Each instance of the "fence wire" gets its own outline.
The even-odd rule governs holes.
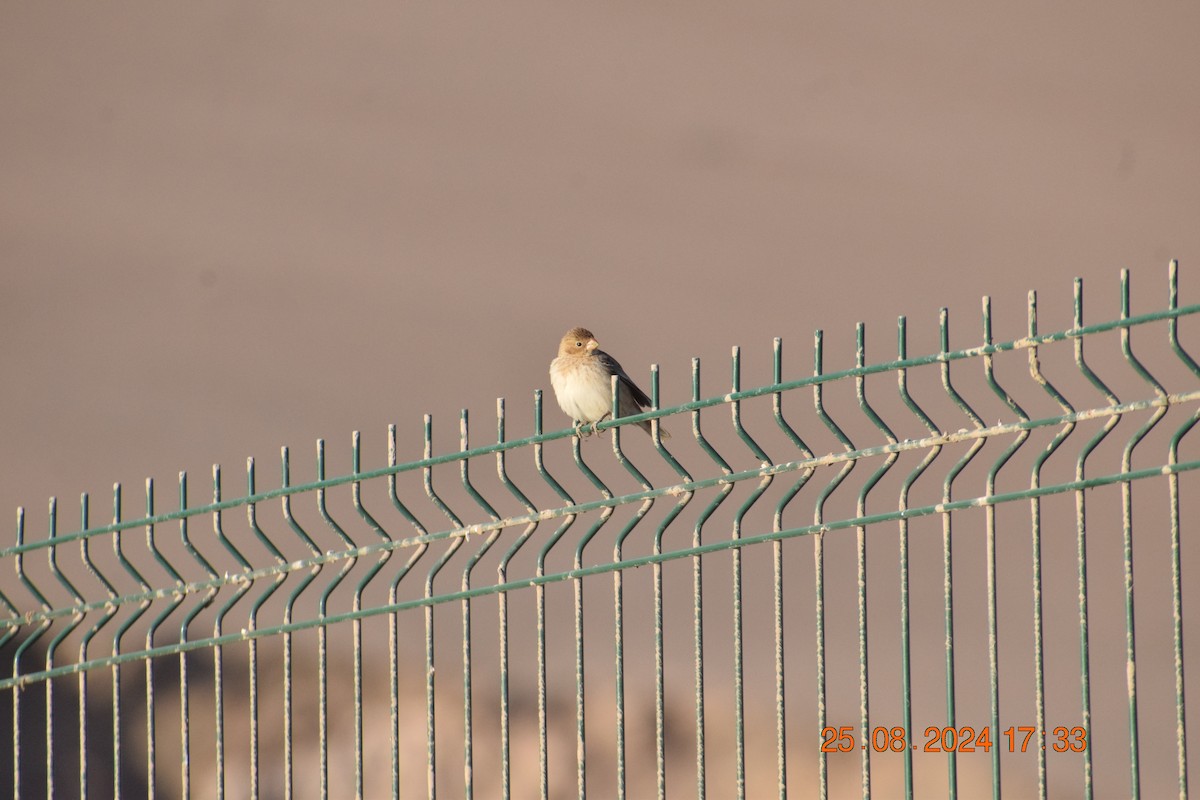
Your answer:
[[[354,433],[346,472],[327,476],[325,442],[317,441],[314,477],[294,482],[291,453],[282,449],[277,487],[262,490],[253,458],[246,465],[243,496],[226,497],[219,466],[199,499],[182,472],[167,511],[152,480],[132,503],[118,484],[100,522],[83,494],[75,523],[62,524],[55,498],[40,532],[18,508],[14,543],[1,549],[0,652],[12,666],[0,686],[14,723],[0,774],[17,796],[396,797],[423,796],[810,797],[1188,796],[1183,530],[1195,494],[1185,486],[1200,457],[1188,435],[1200,417],[1200,368],[1180,342],[1180,322],[1200,312],[1200,305],[1179,305],[1177,264],[1170,265],[1166,308],[1133,314],[1128,273],[1122,273],[1117,318],[1084,324],[1082,282],[1076,280],[1071,325],[1043,334],[1032,292],[1021,337],[995,342],[991,304],[985,298],[979,343],[954,350],[944,309],[925,355],[910,356],[907,321],[899,319],[894,360],[868,363],[864,325],[857,326],[851,368],[827,371],[825,337],[817,331],[808,375],[785,371],[782,341],[746,367],[763,375],[745,389],[742,353],[734,347],[727,392],[705,395],[699,358],[691,363],[690,400],[659,409],[660,371],[649,374],[654,411],[600,423],[593,439],[544,429],[542,392],[535,392],[529,434],[510,439],[505,401],[497,401],[494,443],[475,445],[463,410],[456,449],[438,451],[428,415],[416,443],[390,425],[384,467],[364,468],[364,442]],[[650,439],[629,423],[652,420]],[[421,455],[400,460],[411,442]]]

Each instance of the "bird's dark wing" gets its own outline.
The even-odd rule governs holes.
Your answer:
[[[628,393],[638,405],[647,408],[651,406],[651,399],[638,387],[614,358],[605,352],[596,350],[593,354],[601,363],[610,375],[616,375],[622,383],[622,393]]]

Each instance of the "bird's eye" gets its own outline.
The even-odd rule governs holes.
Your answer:
[[[577,341],[576,344],[577,347],[582,347],[582,343],[583,344],[581,341]]]

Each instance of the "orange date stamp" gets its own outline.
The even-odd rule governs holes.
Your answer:
[[[1022,753],[1041,749],[1060,753],[1085,751],[1088,745],[1086,729],[1080,726],[1069,727],[1059,726],[1039,736],[1037,728],[1032,726],[1010,726],[993,742],[990,726],[979,729],[969,726],[954,727],[929,726],[924,730],[922,747],[918,741],[911,741],[904,727],[876,727],[871,730],[869,742],[860,743],[855,739],[856,725],[822,728],[820,752],[833,753],[866,750],[868,746],[875,752],[902,752],[909,749],[933,753],[952,752],[959,753],[990,752],[995,745],[1001,752]]]

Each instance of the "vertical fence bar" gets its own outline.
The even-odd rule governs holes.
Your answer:
[[[744,661],[743,642],[744,636],[742,614],[742,548],[732,549],[733,585],[734,662],[735,698],[737,797],[742,798],[746,797],[744,689],[743,669]],[[740,401],[735,400],[730,403],[732,424],[736,433],[760,464],[772,462],[770,457],[748,433],[742,423]],[[773,475],[764,475],[735,514],[731,537],[741,540],[744,515],[767,489],[773,480]],[[732,351],[732,369],[731,392],[736,393],[741,391],[740,371],[740,348],[734,347]]]
[[[213,662],[214,736],[215,770],[214,781],[216,798],[220,800],[224,798],[225,775],[224,716],[224,649],[219,643],[212,647]],[[220,469],[218,465],[213,465],[213,504],[221,503],[221,490]],[[221,636],[223,615],[232,602],[236,602],[237,592],[235,596],[225,604],[214,620],[214,637]],[[219,541],[224,539],[221,527],[220,511],[214,511],[213,516],[214,534]]]
[[[693,627],[695,703],[695,719],[696,733],[695,738],[696,766],[695,779],[698,800],[706,798],[705,715],[703,654],[704,650],[703,627],[703,591],[702,556],[698,554],[692,557],[693,577]],[[714,502],[704,510],[693,531],[693,547],[699,548],[702,543],[702,521],[715,510],[718,503]],[[692,401],[700,400],[700,358],[692,358]],[[703,443],[700,424],[700,408],[692,412],[692,427],[695,438]],[[732,489],[726,486],[726,492]],[[723,499],[723,493],[717,499]]]
[[[14,687],[12,694],[13,726],[13,775],[14,797],[21,797],[21,747],[20,696],[23,690],[19,687]],[[28,576],[25,571],[23,555],[19,550],[15,558],[16,575],[19,581],[31,595],[41,610],[49,611],[51,606],[47,599]],[[14,677],[21,675],[20,660],[25,651],[32,647],[50,627],[51,623],[49,619],[45,619],[39,625],[36,630],[19,645],[14,653],[12,673]],[[16,545],[19,549],[24,544],[25,516],[24,508],[18,508],[17,515]]]
[[[187,651],[180,651],[179,658],[180,681],[179,685],[180,701],[180,744],[181,756],[180,777],[181,797],[190,798],[190,725],[187,658]],[[186,472],[181,471],[178,476],[179,496],[179,507],[181,512],[187,509],[187,487]],[[187,642],[187,625],[201,609],[199,605],[180,623],[180,643]],[[187,530],[188,516],[181,516],[179,521],[181,540],[186,544],[188,540]]]
[[[191,785],[191,741],[188,651],[182,649],[179,654],[180,684],[181,746],[181,785],[183,798],[190,797]],[[189,626],[205,608],[209,606],[219,591],[215,584],[217,573],[211,563],[196,549],[189,536],[187,515],[180,517],[180,536],[185,551],[201,566],[207,577],[214,585],[200,599],[180,623],[180,643],[189,641]],[[180,512],[188,508],[186,472],[179,472]]]
[[[999,730],[999,643],[997,593],[996,548],[996,505],[989,503],[985,509],[986,586],[988,631],[988,655],[990,726],[991,730]],[[1029,434],[1024,430],[993,464],[988,473],[985,485],[985,495],[994,496],[998,472]],[[993,800],[1001,800],[1000,747],[990,748]],[[991,307],[990,297],[984,296],[983,301],[983,342],[986,347],[992,345]],[[989,354],[983,357],[984,370],[988,382],[996,393],[1013,405],[1010,399],[997,385],[994,378],[994,357]],[[1021,419],[1028,419],[1022,413]]]
[[[179,658],[180,681],[179,685],[180,707],[180,747],[181,753],[180,776],[181,798],[191,798],[191,772],[190,759],[191,755],[189,677],[187,664],[188,656],[187,651],[180,651]],[[181,625],[181,634],[180,643],[186,642],[186,620]],[[186,517],[180,520],[181,528],[186,525]],[[184,490],[181,482],[181,495]]]
[[[1040,499],[1034,496],[1031,500],[1031,544],[1032,570],[1035,703],[1035,726],[1038,740],[1044,742],[1046,721],[1043,641],[1042,560]],[[1036,748],[1039,800],[1047,800],[1047,756],[1044,747]],[[1034,338],[1037,334],[1036,293],[1029,292],[1029,335]],[[1040,486],[1040,468],[1055,446],[1053,442],[1035,464],[1031,476],[1031,488],[1035,489]],[[1030,369],[1035,381],[1040,377],[1037,348],[1033,347],[1029,354]]]
[[[655,716],[655,745],[656,787],[658,800],[666,800],[666,724],[665,701],[663,579],[661,562],[656,561],[652,567],[654,608]],[[668,514],[666,519],[655,532],[652,553],[656,555],[662,554],[662,537],[668,524],[682,511],[683,504],[677,504]],[[651,368],[651,396],[653,409],[659,409],[659,368],[655,363]],[[660,453],[664,453],[661,438],[661,428],[656,419],[652,432],[655,446]],[[664,454],[668,462],[677,467],[678,462]]]
[[[817,649],[817,696],[819,729],[823,730],[827,724],[827,708],[825,630],[824,563],[824,530],[819,530],[814,537]],[[853,443],[825,410],[822,379],[813,383],[815,414],[848,453],[854,450]],[[856,466],[856,460],[850,458],[815,499],[814,525],[824,526],[824,506],[828,499]],[[819,378],[823,376],[823,331],[817,330],[814,337],[814,377]],[[819,756],[819,796],[824,800],[828,794],[827,754],[821,748]],[[864,783],[869,784],[869,773],[864,767]]]
[[[1183,800],[1188,797],[1188,781],[1185,690],[1183,650],[1182,585],[1180,549],[1180,534],[1181,530],[1179,480],[1178,473],[1171,471],[1168,476],[1170,511],[1171,578],[1172,582],[1172,633],[1174,661],[1173,665],[1175,696],[1176,751],[1178,775],[1178,797]],[[1178,463],[1178,449],[1180,441],[1200,420],[1200,412],[1196,412],[1179,430],[1171,440],[1168,463],[1173,466]]]
[[[214,637],[220,637],[224,631],[224,620],[228,613],[249,591],[254,582],[244,576],[253,569],[251,564],[229,538],[225,535],[221,513],[218,509],[213,515],[214,533],[217,540],[234,560],[242,573],[233,577],[234,589],[229,599],[217,610],[214,621]],[[218,796],[224,798],[225,786],[225,736],[223,647],[218,645],[214,648],[215,655],[221,662],[221,669],[215,673],[215,708],[217,716],[217,745],[219,772],[216,781]],[[214,503],[219,503],[222,491],[220,466],[214,465],[213,471],[214,481]]]
[[[956,723],[955,694],[953,594],[952,512],[946,512],[942,514],[943,530],[943,576],[946,697],[946,727],[954,728]],[[957,800],[957,769],[956,754],[952,749],[947,755],[948,800]],[[943,485],[943,502],[949,503],[952,498],[953,479],[966,465],[966,459],[960,459],[947,476]],[[948,309],[942,308],[940,320],[941,353],[949,352]],[[950,364],[946,359],[942,364],[942,379],[945,386],[949,385]],[[968,452],[968,456],[973,456],[973,452]]]
[[[818,717],[818,744],[822,741],[827,722],[826,688],[824,566],[824,532],[819,530],[813,537],[814,555],[815,632],[816,682],[816,698]],[[822,800],[828,799],[828,773],[827,754],[823,748],[818,746],[818,797]],[[822,375],[822,333],[819,329],[815,334],[814,349],[814,377]],[[815,526],[823,523],[823,502],[830,492],[828,485],[821,493],[816,502],[813,522]],[[813,386],[815,406],[820,409],[822,384],[818,382]]]
[[[113,601],[117,596],[115,588],[96,567],[90,557],[88,537],[81,537],[80,542],[80,557],[85,568],[104,589],[108,602],[100,618],[83,636],[80,643],[78,660],[82,663],[88,661],[88,647],[94,636],[117,614],[117,606]],[[88,795],[89,762],[88,755],[88,670],[80,670],[78,681],[79,703],[79,755],[80,771],[79,796],[85,799]],[[89,530],[89,498],[87,493],[82,493],[80,501],[81,530]]]
[[[779,800],[786,800],[788,793],[787,762],[787,741],[785,645],[784,589],[783,540],[777,540],[772,543],[772,613],[774,630],[776,753],[777,788]],[[782,530],[779,520],[781,512],[777,514],[775,531]]]
[[[44,722],[46,730],[46,764],[45,785],[48,798],[54,798],[53,695],[53,679],[46,679],[44,683]],[[57,503],[55,496],[49,499],[48,518],[49,523],[48,538],[52,543],[57,533],[56,515]],[[52,641],[47,650],[45,664],[47,669],[51,669],[53,662],[53,651],[65,632],[61,632]],[[57,573],[55,566],[55,549],[53,543],[48,549],[48,562],[52,573]],[[61,579],[61,575],[55,575]]]
[[[862,800],[869,800],[871,793],[871,759],[872,743],[870,735],[869,694],[869,655],[867,601],[867,527],[859,524],[856,528],[857,627],[858,631],[860,739],[862,745],[860,761]],[[856,367],[862,368],[865,363],[865,327],[860,321],[856,326]],[[858,498],[857,511],[859,517],[865,516],[867,494],[884,472],[880,472],[865,481]],[[866,411],[865,375],[856,376],[856,392],[860,406]],[[884,466],[883,471],[887,469],[895,458],[894,453]],[[895,440],[889,432],[889,442]]]
[[[501,751],[500,755],[501,783],[501,795],[504,800],[512,798],[511,777],[511,714],[509,688],[509,642],[508,591],[500,591],[498,597],[499,633],[500,723]],[[516,486],[507,473],[506,450],[501,449],[496,452],[496,468],[500,481],[525,509],[530,514],[537,510],[535,504]],[[508,567],[511,560],[525,544],[539,525],[536,520],[529,523],[505,553],[497,567],[498,582],[502,584],[508,581]],[[505,400],[500,397],[497,401],[497,442],[502,445],[506,440]],[[540,427],[540,395],[535,402],[535,428]]]
[[[773,541],[772,564],[775,667],[776,739],[777,780],[780,800],[785,800],[787,793],[787,740],[784,617],[784,587],[783,540]],[[782,410],[782,392],[773,392],[772,397],[772,410],[776,424],[790,442],[797,448],[804,459],[812,458],[813,452],[785,419]],[[810,467],[803,470],[800,477],[784,494],[776,507],[773,522],[773,530],[783,531],[784,511],[816,471]],[[773,380],[776,385],[783,383],[782,366],[782,340],[777,336],[773,341]]]
[[[121,798],[121,770],[122,766],[121,749],[121,664],[117,662],[112,665],[113,728],[112,735],[114,798]],[[128,575],[136,582],[138,589],[144,596],[148,595],[151,587],[134,565],[127,560],[121,545],[121,531],[116,529],[113,533],[114,553],[118,562]],[[147,598],[138,603],[135,610],[115,631],[113,639],[112,654],[115,659],[121,654],[121,639],[135,624],[149,607],[150,602]],[[113,525],[121,523],[121,485],[116,483],[113,492]]]
[[[317,662],[318,706],[317,710],[318,740],[319,791],[321,798],[329,797],[329,743],[328,700],[328,629],[324,623],[316,628],[317,642]],[[328,600],[344,573],[344,569],[341,574],[333,579],[319,598],[317,614],[319,619],[326,618]],[[317,481],[324,481],[324,439],[318,439],[316,444],[317,452]],[[325,491],[318,488],[317,499],[318,505],[323,512]]]
[[[706,778],[705,685],[703,661],[704,655],[702,556],[697,553],[693,558],[693,620],[694,668],[696,699],[696,778],[698,798],[703,799],[707,792]],[[732,468],[704,436],[701,427],[701,410],[697,408],[692,411],[692,425],[693,435],[706,454],[725,476],[732,473]],[[721,486],[715,497],[703,510],[696,521],[693,531],[693,547],[701,547],[704,525],[733,489],[732,482]],[[692,358],[692,399],[697,402],[700,398],[701,364],[699,358]]]
[[[295,775],[294,720],[294,684],[293,636],[290,630],[285,630],[283,634],[283,696],[284,730],[283,739],[285,778],[284,796],[289,800],[295,795],[296,787]],[[321,554],[319,547],[293,516],[290,493],[284,493],[281,498],[281,513],[290,528],[306,549],[311,558]],[[290,594],[284,608],[283,621],[285,626],[292,622],[296,603],[300,596],[321,572],[321,565],[316,565],[303,576]],[[288,448],[284,446],[281,450],[281,486],[284,490],[290,487],[290,457]]]
[[[575,671],[576,677],[575,694],[576,716],[576,773],[577,789],[580,800],[585,800],[587,792],[587,763],[585,681],[585,659],[584,588],[582,575],[577,575],[572,581],[574,590],[575,638]],[[572,454],[577,467],[599,492],[604,499],[611,499],[614,495],[582,458],[580,435],[572,437]],[[597,520],[581,538],[575,549],[572,568],[580,571],[583,567],[584,550],[591,540],[612,515],[614,509],[607,505],[601,512]]]
[[[614,570],[614,668],[616,755],[616,791],[618,799],[625,800],[627,786],[625,737],[625,687],[623,570]],[[640,485],[644,491],[654,488],[626,456],[621,446],[621,427],[612,428],[612,445],[615,458]],[[625,527],[618,533],[614,545],[614,563],[622,560],[622,549],[626,539],[652,506],[654,500],[648,499],[643,502]],[[614,418],[619,416],[621,384],[617,375],[610,378],[611,407]],[[655,424],[650,431],[652,439],[657,435],[661,439],[659,428]]]
[[[328,510],[326,489],[318,488],[316,492],[317,510],[324,523],[336,537],[346,556],[341,567],[326,587],[318,602],[318,615],[323,624],[317,625],[318,645],[319,727],[322,796],[328,796],[329,762],[328,740],[329,736],[328,709],[328,662],[327,637],[328,625],[323,622],[328,616],[328,602],[333,593],[357,563],[357,545],[340,524],[336,522]],[[323,439],[317,439],[317,483],[325,482],[325,443]],[[361,769],[356,769],[356,782],[361,780]]]
[[[148,650],[154,646],[154,638],[158,629],[172,613],[182,606],[187,596],[181,589],[185,583],[183,577],[158,548],[155,537],[155,525],[149,523],[146,528],[148,549],[176,588],[175,594],[151,623],[146,634],[145,645]],[[147,769],[147,791],[151,797],[155,796],[157,779],[156,758],[156,748],[157,728],[155,718],[155,690],[153,677],[154,671],[152,660],[146,660]],[[146,479],[147,517],[154,516],[154,485],[151,479]]]
[[[223,799],[225,792],[226,764],[225,757],[224,648],[218,643],[213,647],[214,665],[215,746],[217,773],[215,777],[216,796]],[[252,580],[229,580],[235,587],[229,598],[215,613],[213,633],[214,637],[220,637],[223,633],[224,620],[229,612],[251,588]],[[251,569],[251,565],[236,546],[225,536],[220,509],[213,512],[214,535],[217,541],[234,560],[244,576]],[[220,504],[222,495],[221,472],[219,465],[213,465],[213,503]]]
[[[393,611],[389,616],[389,684],[392,798],[398,800],[400,775],[399,728],[401,723],[399,709],[399,611]],[[428,543],[423,541],[414,547],[411,555],[389,584],[388,601],[394,608],[398,602],[399,585],[428,550]],[[396,472],[388,471],[388,494],[393,507],[414,529],[419,537],[427,534],[426,528],[398,498]],[[388,424],[388,465],[393,468],[397,466],[397,432],[395,424]]]
[[[1172,630],[1176,709],[1176,752],[1177,756],[1179,799],[1186,800],[1188,794],[1188,785],[1184,665],[1180,512],[1179,475],[1173,470],[1168,477],[1170,497],[1170,541],[1172,588]],[[1178,319],[1172,316],[1168,322],[1168,336],[1173,350],[1194,376],[1200,376],[1200,366],[1181,346],[1178,335]],[[1199,410],[1177,431],[1170,442],[1168,463],[1173,466],[1178,464],[1178,449],[1183,437],[1187,435],[1200,419]],[[1178,261],[1172,260],[1169,266],[1169,310],[1178,310]]]
[[[247,642],[249,741],[249,764],[248,787],[250,800],[259,800],[260,773],[259,708],[258,686],[259,670],[257,637],[250,636]],[[248,526],[275,557],[277,566],[285,560],[271,541],[257,528],[255,503],[247,503]],[[257,627],[257,614],[262,605],[284,578],[281,574],[251,608],[247,624],[247,631],[253,633]],[[255,494],[254,458],[247,458],[247,491],[249,497]]]
[[[1135,800],[1141,797],[1136,666],[1134,588],[1133,499],[1131,481],[1122,481],[1124,576],[1126,627],[1126,668],[1128,701],[1131,797]],[[1121,326],[1121,343],[1122,353],[1127,362],[1155,393],[1159,399],[1166,399],[1167,393],[1162,385],[1135,356],[1132,350],[1130,326]],[[1122,471],[1127,472],[1132,470],[1133,451],[1167,413],[1167,405],[1160,405],[1128,442],[1122,454]],[[1128,270],[1121,270],[1121,320],[1130,318],[1130,282]]]
[[[549,796],[549,771],[548,766],[549,752],[548,719],[545,584],[539,581],[535,588],[537,640],[538,700],[539,735],[539,787],[541,799],[546,800]],[[539,578],[545,576],[545,560],[552,549],[575,522],[576,516],[571,514],[564,516],[562,523],[548,539],[538,553],[534,574]],[[539,441],[534,444],[535,468],[541,477],[563,502],[569,505],[575,504],[572,497],[545,468],[543,443]],[[535,390],[534,395],[534,436],[540,436],[543,432],[543,396],[541,390]]]
[[[22,690],[18,687],[14,687],[12,694],[13,753],[13,797],[22,797],[21,758],[22,742],[20,718],[21,698]],[[50,606],[47,600],[25,574],[23,551],[17,551],[14,560],[18,580],[31,594],[41,609],[49,610]],[[45,620],[32,635],[28,636],[17,648],[13,658],[12,673],[14,677],[21,675],[20,658],[36,641],[49,626],[49,621]],[[19,549],[24,544],[25,522],[25,510],[20,506],[17,510],[16,535],[15,544]]]
[[[145,710],[146,716],[146,766],[147,796],[153,799],[156,795],[156,741],[155,718],[155,692],[153,676],[153,659],[147,658],[144,663],[146,700]],[[153,480],[146,479],[146,515],[149,519],[154,513]],[[161,613],[151,624],[146,633],[146,649],[153,647],[153,640],[156,629],[164,617]],[[165,561],[157,554],[154,542],[154,525],[149,523],[146,527],[147,543],[148,549],[157,556],[160,563]],[[166,614],[173,609],[168,608]],[[48,796],[53,797],[52,791]]]
[[[354,673],[355,793],[359,800],[366,795],[364,782],[363,693],[363,650],[362,619],[356,615],[352,624]],[[366,509],[362,501],[361,481],[354,481],[351,485],[352,504],[363,523],[377,536],[380,544],[391,543],[392,538]],[[384,549],[355,586],[352,604],[352,611],[359,612],[363,609],[363,592],[392,556],[392,550]],[[361,474],[361,433],[355,430],[352,435],[352,470],[355,475]]]
[[[989,648],[990,730],[998,731],[1000,714],[999,657],[999,629],[998,622],[996,548],[996,504],[990,502],[985,509]],[[983,362],[986,381],[993,392],[1021,422],[1029,422],[1029,416],[1004,388],[1000,386],[995,377],[993,355],[984,355]],[[1029,430],[1023,429],[993,463],[987,475],[985,490],[988,497],[995,495],[998,474],[1029,437]],[[990,752],[993,800],[1000,800],[1002,782],[999,747],[991,747]],[[983,331],[984,345],[989,347],[993,344],[990,297],[983,297]]]
[[[49,511],[49,539],[51,543],[47,550],[49,570],[58,583],[68,592],[77,609],[86,601],[69,579],[61,571],[57,562],[58,548],[54,541],[58,534],[57,525],[57,499],[51,497]],[[53,679],[46,679],[45,684],[46,771],[46,784],[47,796],[51,798],[55,796],[54,778],[56,770],[54,762],[55,740],[54,732]],[[52,668],[57,648],[66,638],[77,629],[85,616],[82,612],[74,610],[70,620],[48,645],[45,660],[45,666],[48,671]]]
[[[362,619],[356,616],[352,623],[353,691],[353,719],[355,786],[355,797],[360,800],[365,796],[364,781],[363,696],[363,654]],[[351,610],[356,612],[362,609],[362,593],[367,583],[382,566],[384,561],[379,559],[358,584],[355,589]],[[364,509],[361,500],[361,482],[355,481],[352,485],[352,501],[357,512],[377,533],[381,533],[378,525]],[[361,473],[361,438],[359,430],[352,433],[352,470],[355,475]]]
[[[249,791],[251,800],[258,800],[260,787],[260,754],[258,637],[252,635],[248,640],[248,657],[249,743],[249,756],[250,760]],[[248,527],[270,555],[277,567],[287,563],[284,555],[259,527],[257,520],[257,505],[249,502],[246,507]],[[274,577],[270,584],[250,608],[246,629],[252,633],[257,630],[259,612],[263,605],[274,593],[286,578],[286,573],[281,572]],[[247,487],[248,497],[256,494],[256,476],[254,458],[247,458]]]
[[[1086,524],[1086,502],[1084,490],[1080,488],[1076,493],[1077,564],[1080,634],[1081,724],[1089,742],[1093,742],[1091,723],[1090,644],[1088,597],[1088,570]],[[1084,337],[1078,335],[1075,340],[1075,359],[1077,367],[1093,386],[1103,393],[1110,406],[1119,404],[1119,399],[1090,368],[1084,356]],[[1076,461],[1076,480],[1082,482],[1086,476],[1086,461],[1096,447],[1120,421],[1120,416],[1112,415],[1097,434],[1085,444]],[[1083,797],[1087,800],[1091,800],[1094,789],[1092,746],[1082,752],[1084,772]],[[1076,329],[1083,328],[1083,283],[1078,277],[1075,281],[1074,312]]]
[[[508,593],[503,590],[498,596],[498,622],[499,626],[498,643],[499,678],[500,768],[501,797],[505,800],[511,800],[511,726],[509,656]],[[507,567],[510,559],[525,542],[536,527],[534,522],[522,534],[505,555],[497,569],[499,584],[507,581]],[[504,442],[504,418],[503,403],[501,399],[498,409],[498,442]],[[498,468],[502,481],[506,478],[502,450],[497,453]],[[531,512],[535,509],[528,503],[525,508]]]
[[[901,665],[902,723],[905,744],[909,742],[913,736],[912,713],[910,599],[909,546],[909,521],[903,514],[909,507],[908,499],[911,488],[941,452],[941,444],[933,447],[910,473],[901,486],[898,502],[898,509],[902,515],[899,521],[899,538]],[[939,428],[911,396],[908,387],[908,370],[902,368],[897,371],[898,391],[907,408],[918,418],[931,435],[938,436]],[[905,800],[914,800],[913,753],[914,747],[907,746],[903,749]],[[905,317],[900,316],[897,327],[897,347],[899,361],[907,360],[907,330]]]
[[[1140,800],[1140,760],[1137,725],[1138,713],[1136,671],[1133,541],[1133,509],[1132,486],[1128,480],[1121,483],[1122,509],[1123,574],[1126,626],[1126,657],[1127,699],[1130,758],[1130,800]],[[1149,422],[1130,439],[1123,453],[1122,470],[1127,473],[1131,468],[1134,447],[1165,411],[1165,407],[1159,409]],[[1121,319],[1128,319],[1130,299],[1128,270],[1121,270]],[[1124,326],[1121,330],[1122,351],[1126,359],[1140,374],[1145,372],[1133,357],[1130,347],[1130,331]],[[1161,386],[1155,389],[1162,393]]]
[[[471,609],[469,597],[464,597],[461,604],[463,683],[463,775],[465,800],[472,800],[474,793],[473,730],[472,666],[471,651]],[[471,571],[478,559],[487,549],[502,529],[495,529],[482,548],[469,559],[463,571],[461,585],[463,592],[469,591]],[[461,412],[460,425],[461,450],[465,452],[469,445],[468,411],[464,408]],[[464,458],[459,462],[463,486],[470,489],[468,474],[469,460]],[[486,509],[494,521],[500,518],[485,502]]]
[[[111,669],[112,691],[112,734],[113,799],[118,800],[121,796],[120,774],[121,762],[121,712],[120,663],[114,663]],[[119,483],[114,485],[113,504],[113,524],[120,523],[121,488]],[[113,657],[119,655],[120,636],[131,624],[127,621],[118,627],[113,639],[112,652]],[[120,553],[120,532],[113,532],[113,546],[118,555],[118,560],[124,562],[123,557]]]
[[[291,800],[294,796],[295,779],[294,774],[294,750],[293,741],[294,731],[293,708],[293,637],[291,631],[285,631],[282,635],[283,681],[283,714],[284,796],[286,800]],[[315,545],[295,523],[290,510],[290,495],[284,494],[281,499],[281,514],[302,540],[307,540],[311,553],[316,551]],[[285,488],[289,485],[290,471],[288,449],[284,446],[281,450],[281,487]],[[284,609],[283,620],[285,625],[291,621],[294,604],[306,581],[291,592]],[[315,579],[315,573],[309,573],[308,581]]]
[[[426,693],[427,715],[426,723],[427,751],[427,790],[429,800],[436,800],[436,704],[434,606],[428,602],[424,607],[425,614],[426,678]],[[424,588],[424,597],[428,600],[434,596],[433,588],[436,577],[465,541],[465,537],[456,537],[427,573]],[[436,508],[456,527],[462,527],[462,522],[441,499],[434,489],[432,467],[427,465],[423,469],[423,482],[426,495]],[[432,455],[432,417],[426,413],[424,420],[424,457],[427,461]]]
[[[661,560],[653,563],[655,667],[655,717],[656,787],[659,800],[666,800],[666,725],[664,659],[663,575]],[[662,555],[663,536],[669,526],[692,499],[692,492],[685,492],[665,516],[655,532],[653,550],[654,555]],[[682,481],[689,482],[693,479],[680,463],[663,445],[661,428],[656,420],[652,428],[652,437],[655,448]],[[655,363],[651,368],[651,394],[652,406],[656,409],[660,408],[659,393],[659,368]]]
[[[864,798],[869,797],[871,790],[870,761],[875,742],[871,734],[869,708],[869,677],[867,567],[867,527],[861,524],[857,529],[856,553],[858,588],[858,617],[860,676],[860,728],[862,740],[862,785]],[[869,403],[866,391],[866,375],[860,373],[856,378],[856,395],[861,411],[884,436],[889,445],[899,441],[893,432]],[[867,517],[867,497],[898,459],[898,453],[893,452],[888,455],[878,469],[865,480],[858,495],[856,512],[860,518]],[[865,365],[865,325],[860,322],[856,328],[856,367],[862,369]]]
[[[626,799],[625,703],[624,614],[623,570],[613,570],[614,609],[614,701],[615,725],[616,797],[620,800]],[[619,377],[613,375],[611,379],[611,386],[613,417],[619,416],[619,394],[621,389]],[[613,556],[614,562],[620,562],[625,534],[632,529],[631,524],[616,539]],[[611,430],[613,447],[619,459],[623,459],[620,449],[620,427],[615,427]],[[638,521],[634,518],[632,525]]]
[[[464,775],[465,797],[473,798],[474,786],[473,742],[473,718],[470,596],[466,595],[462,601],[464,690]],[[463,457],[460,461],[460,477],[464,489],[472,499],[492,521],[500,521],[500,515],[475,488],[469,477],[469,459]],[[469,592],[471,587],[471,572],[503,532],[504,528],[495,528],[489,534],[479,548],[468,560],[464,567],[461,586],[464,593]],[[464,408],[461,413],[460,432],[460,447],[464,454],[469,448],[468,412]]]
[[[391,800],[400,800],[400,737],[399,654],[399,611],[393,611],[388,617],[389,687],[389,732],[391,759]],[[428,546],[423,543],[389,586],[388,603],[394,607],[398,603],[399,591],[399,582]],[[397,463],[396,425],[388,424],[388,467],[395,467]],[[396,474],[393,470],[388,476],[389,498],[396,509],[405,508],[398,499]],[[423,533],[419,524],[412,520],[417,527],[419,533]]]
[[[742,567],[741,548],[734,548],[731,552],[732,578],[731,582],[732,600],[733,647],[735,761],[736,797],[743,800],[746,795],[745,756],[745,734],[743,656],[742,581]],[[734,347],[732,353],[732,392],[739,392],[740,374],[740,348]],[[740,520],[749,504],[744,504],[737,514],[731,533],[732,538],[741,539]],[[736,428],[738,423],[738,402],[730,403]],[[749,502],[753,502],[753,495]]]
[[[956,688],[955,673],[953,559],[952,548],[953,532],[952,511],[946,511],[942,513],[943,529],[943,578],[946,690],[946,727],[956,728]],[[939,322],[942,386],[947,395],[978,430],[986,427],[981,419],[954,388],[951,379],[950,360],[945,356],[950,352],[948,310],[944,308],[940,311]],[[952,466],[943,483],[943,503],[949,504],[953,498],[953,485],[956,479],[985,444],[985,439],[977,438],[970,446],[965,454]],[[955,747],[947,750],[947,770],[949,800],[956,800],[958,793],[957,753]]]
[[[654,662],[655,684],[655,755],[657,796],[659,800],[665,800],[667,783],[666,760],[666,731],[664,638],[663,575],[661,562],[656,561],[652,568],[654,603]],[[665,531],[665,525],[660,525],[655,535],[653,554],[657,556],[662,554],[662,535]],[[676,506],[681,512],[682,506]]]
[[[1035,726],[1039,740],[1044,741],[1046,727],[1045,702],[1043,595],[1040,498],[1034,496],[1031,500],[1031,530],[1034,648],[1035,708]],[[1073,414],[1075,409],[1067,400],[1042,374],[1039,357],[1039,348],[1035,345],[1029,349],[1029,365],[1031,376],[1066,414]],[[1041,471],[1045,463],[1075,429],[1075,423],[1067,422],[1033,463],[1030,482],[1031,490],[1041,487]],[[1046,800],[1048,791],[1047,757],[1045,749],[1037,748],[1039,800]],[[1036,292],[1030,291],[1028,302],[1028,333],[1031,338],[1038,336],[1037,299]]]
[[[14,689],[12,693],[12,736],[13,744],[12,751],[13,773],[12,783],[13,797],[20,797],[21,791],[21,738],[20,711],[21,691]],[[17,507],[15,544],[19,547],[23,544],[24,528],[24,507]],[[12,673],[14,677],[20,674],[19,658],[14,657],[12,668]],[[14,560],[19,571],[22,563],[22,556],[19,552]]]

